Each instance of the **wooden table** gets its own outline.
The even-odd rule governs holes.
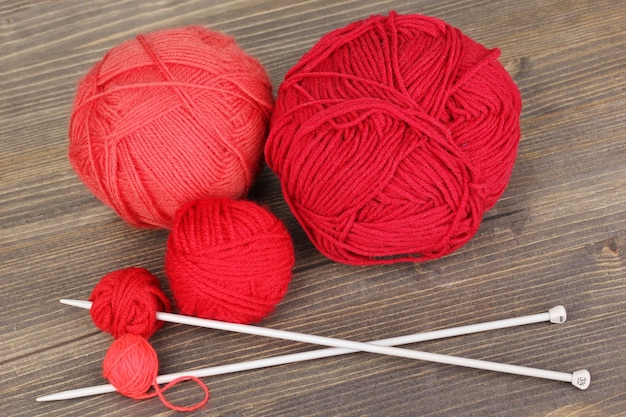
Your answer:
[[[196,23],[227,32],[265,65],[276,87],[299,57],[327,32],[373,14],[419,13],[440,17],[486,46],[502,48],[501,60],[519,86],[523,97],[522,139],[511,183],[497,205],[487,213],[478,234],[457,252],[433,262],[357,268],[332,262],[314,248],[284,203],[276,176],[266,168],[249,198],[267,204],[286,223],[294,239],[297,258],[293,281],[283,302],[261,326],[362,341],[541,312],[562,303],[570,314],[563,325],[539,324],[411,345],[413,349],[568,372],[588,368],[594,381],[586,392],[564,383],[362,353],[203,379],[211,388],[210,404],[194,414],[216,416],[595,416],[626,415],[626,75],[626,3],[622,1],[309,1],[300,3],[283,1],[55,1],[1,0],[0,11],[0,416],[94,416],[173,415],[157,400],[137,401],[115,394],[49,403],[35,403],[35,397],[67,389],[102,384],[101,363],[112,338],[96,329],[86,312],[59,304],[60,297],[85,299],[104,273],[132,265],[148,268],[167,286],[162,262],[167,232],[133,229],[92,196],[73,172],[66,156],[68,121],[77,81],[108,49],[139,33]],[[309,345],[167,324],[151,340],[160,357],[162,374],[307,350]],[[174,403],[192,403],[200,398],[197,387],[186,383],[167,396]]]

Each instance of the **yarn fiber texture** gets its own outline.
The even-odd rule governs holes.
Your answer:
[[[141,34],[109,50],[79,82],[71,116],[69,134],[69,159],[78,176],[99,199],[112,208],[128,223],[137,227],[168,228],[176,210],[189,201],[205,197],[243,198],[261,169],[263,147],[273,106],[272,88],[268,76],[261,64],[238,46],[233,38],[221,33],[195,26]]]
[[[500,50],[486,48],[442,20],[420,15],[399,15],[392,12],[387,16],[374,16],[328,33],[289,70],[279,90],[265,151],[267,163],[280,179],[286,201],[314,245],[327,257],[340,262],[359,265],[430,260],[449,254],[469,241],[479,228],[484,213],[495,204],[506,188],[513,168],[520,136],[521,97],[515,84],[498,59]]]
[[[187,204],[177,212],[167,243],[165,262],[166,273],[177,309],[183,314],[238,323],[252,323],[260,321],[273,311],[285,294],[292,276],[292,269],[295,259],[291,238],[283,223],[268,210],[250,201],[226,199],[204,199]]]
[[[126,268],[111,272],[105,275],[94,288],[89,299],[92,303],[90,314],[95,325],[103,331],[110,333],[116,338],[126,334],[138,335],[146,339],[150,337],[162,326],[163,322],[156,320],[156,311],[171,312],[171,303],[162,290],[158,279],[147,270],[142,268]]]

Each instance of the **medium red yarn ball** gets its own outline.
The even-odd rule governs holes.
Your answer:
[[[162,388],[157,384],[157,379],[159,364],[156,352],[150,343],[139,335],[131,334],[125,334],[114,341],[107,351],[103,363],[103,376],[123,395],[136,399],[146,399],[158,396],[165,405],[172,410],[184,412],[196,410],[204,406],[209,398],[209,390],[196,376],[181,376],[171,381]],[[188,406],[178,406],[171,403],[164,396],[165,391],[177,384],[187,380],[192,380],[201,387],[205,397],[195,404]],[[152,392],[147,392],[152,388],[155,388]]]
[[[95,287],[89,299],[93,303],[90,312],[92,318],[97,327],[106,332],[110,333],[116,338],[126,334],[133,334],[148,338],[164,324],[156,319],[156,313],[160,311],[169,312],[172,308],[169,300],[162,290],[158,279],[147,270],[142,268],[126,268],[109,273],[103,277]]]
[[[168,227],[175,212],[180,206],[192,200],[205,197],[244,198],[261,167],[263,147],[273,106],[272,87],[266,72],[260,63],[241,49],[230,36],[195,26],[140,35],[111,49],[86,75],[79,83],[74,103],[69,132],[69,159],[78,176],[99,199],[112,208],[129,224],[139,227]]]
[[[268,210],[250,201],[226,199],[205,199],[186,204],[177,214],[167,244],[165,262],[166,272],[177,308],[183,314],[218,320],[240,323],[258,322],[272,312],[286,292],[292,276],[292,269],[295,259],[291,238],[283,223]]]
[[[125,334],[114,341],[107,351],[103,363],[103,375],[122,395],[137,399],[149,398],[151,396],[145,394],[155,384],[159,366],[156,352],[149,342],[140,336],[132,334]]]
[[[504,191],[512,171],[520,138],[521,99],[518,89],[498,59],[500,50],[486,48],[439,19],[418,15],[398,15],[392,12],[388,17],[376,16],[356,22],[327,34],[289,70],[279,90],[265,149],[266,160],[281,181],[285,199],[315,246],[325,255],[337,261],[357,265],[429,260],[448,254],[462,246],[477,232],[484,213],[493,206]]]

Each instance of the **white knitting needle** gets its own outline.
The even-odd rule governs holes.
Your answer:
[[[533,315],[495,321],[397,337],[369,342],[367,346],[392,346],[461,335],[547,321],[554,323],[563,323],[566,319],[566,312],[563,306],[556,306],[547,312]],[[352,353],[363,349],[335,347],[331,348],[286,355],[234,364],[213,367],[178,373],[158,376],[157,383],[164,384],[182,376],[205,377],[297,362]],[[427,353],[417,352],[424,361],[434,357],[436,362],[456,364],[460,361],[466,361],[460,366],[481,365],[478,369],[499,370],[493,367],[503,367],[503,372],[532,376],[568,382],[580,389],[586,389],[590,383],[590,376],[587,370],[576,371],[572,374],[521,367]],[[116,391],[111,384],[66,391],[38,398],[37,401],[49,401],[76,398]],[[168,322],[170,318],[174,318],[176,323],[188,324],[202,322],[201,327],[206,327],[207,322],[211,323],[214,321],[185,316],[174,315],[167,313],[157,313],[157,319]],[[84,308],[90,308],[91,303],[77,300],[62,300],[63,303]],[[352,345],[358,344],[360,348],[361,343],[344,341],[316,336],[310,336],[317,340],[348,342]],[[266,331],[259,332],[255,326],[237,325],[256,329],[253,334],[267,336]],[[299,342],[309,335],[296,333]],[[292,332],[275,331],[281,334],[287,333],[293,336]],[[223,322],[217,322],[223,329]],[[404,353],[406,349],[396,349]],[[296,340],[290,336],[289,340]]]

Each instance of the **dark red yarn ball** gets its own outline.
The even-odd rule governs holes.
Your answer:
[[[376,16],[354,23],[325,35],[287,74],[279,90],[265,151],[268,164],[280,178],[285,199],[315,246],[329,258],[349,264],[369,264],[429,260],[448,254],[462,246],[477,232],[484,213],[493,206],[504,191],[512,171],[520,138],[521,99],[518,89],[498,59],[500,50],[486,48],[439,19],[418,15],[398,15],[392,12],[388,17]]]
[[[165,265],[171,291],[179,311],[184,314],[211,319],[240,323],[258,322],[272,312],[286,292],[292,276],[292,270],[295,260],[291,238],[283,223],[268,210],[250,201],[226,199],[204,199],[185,205],[177,212],[167,243]]]
[[[92,318],[97,327],[106,332],[110,333],[116,338],[126,334],[134,334],[148,339],[163,323],[156,319],[156,311],[170,312],[171,308],[170,301],[162,291],[159,280],[147,270],[143,268],[126,268],[111,272],[104,276],[95,287],[89,299],[93,302],[90,312]]]

